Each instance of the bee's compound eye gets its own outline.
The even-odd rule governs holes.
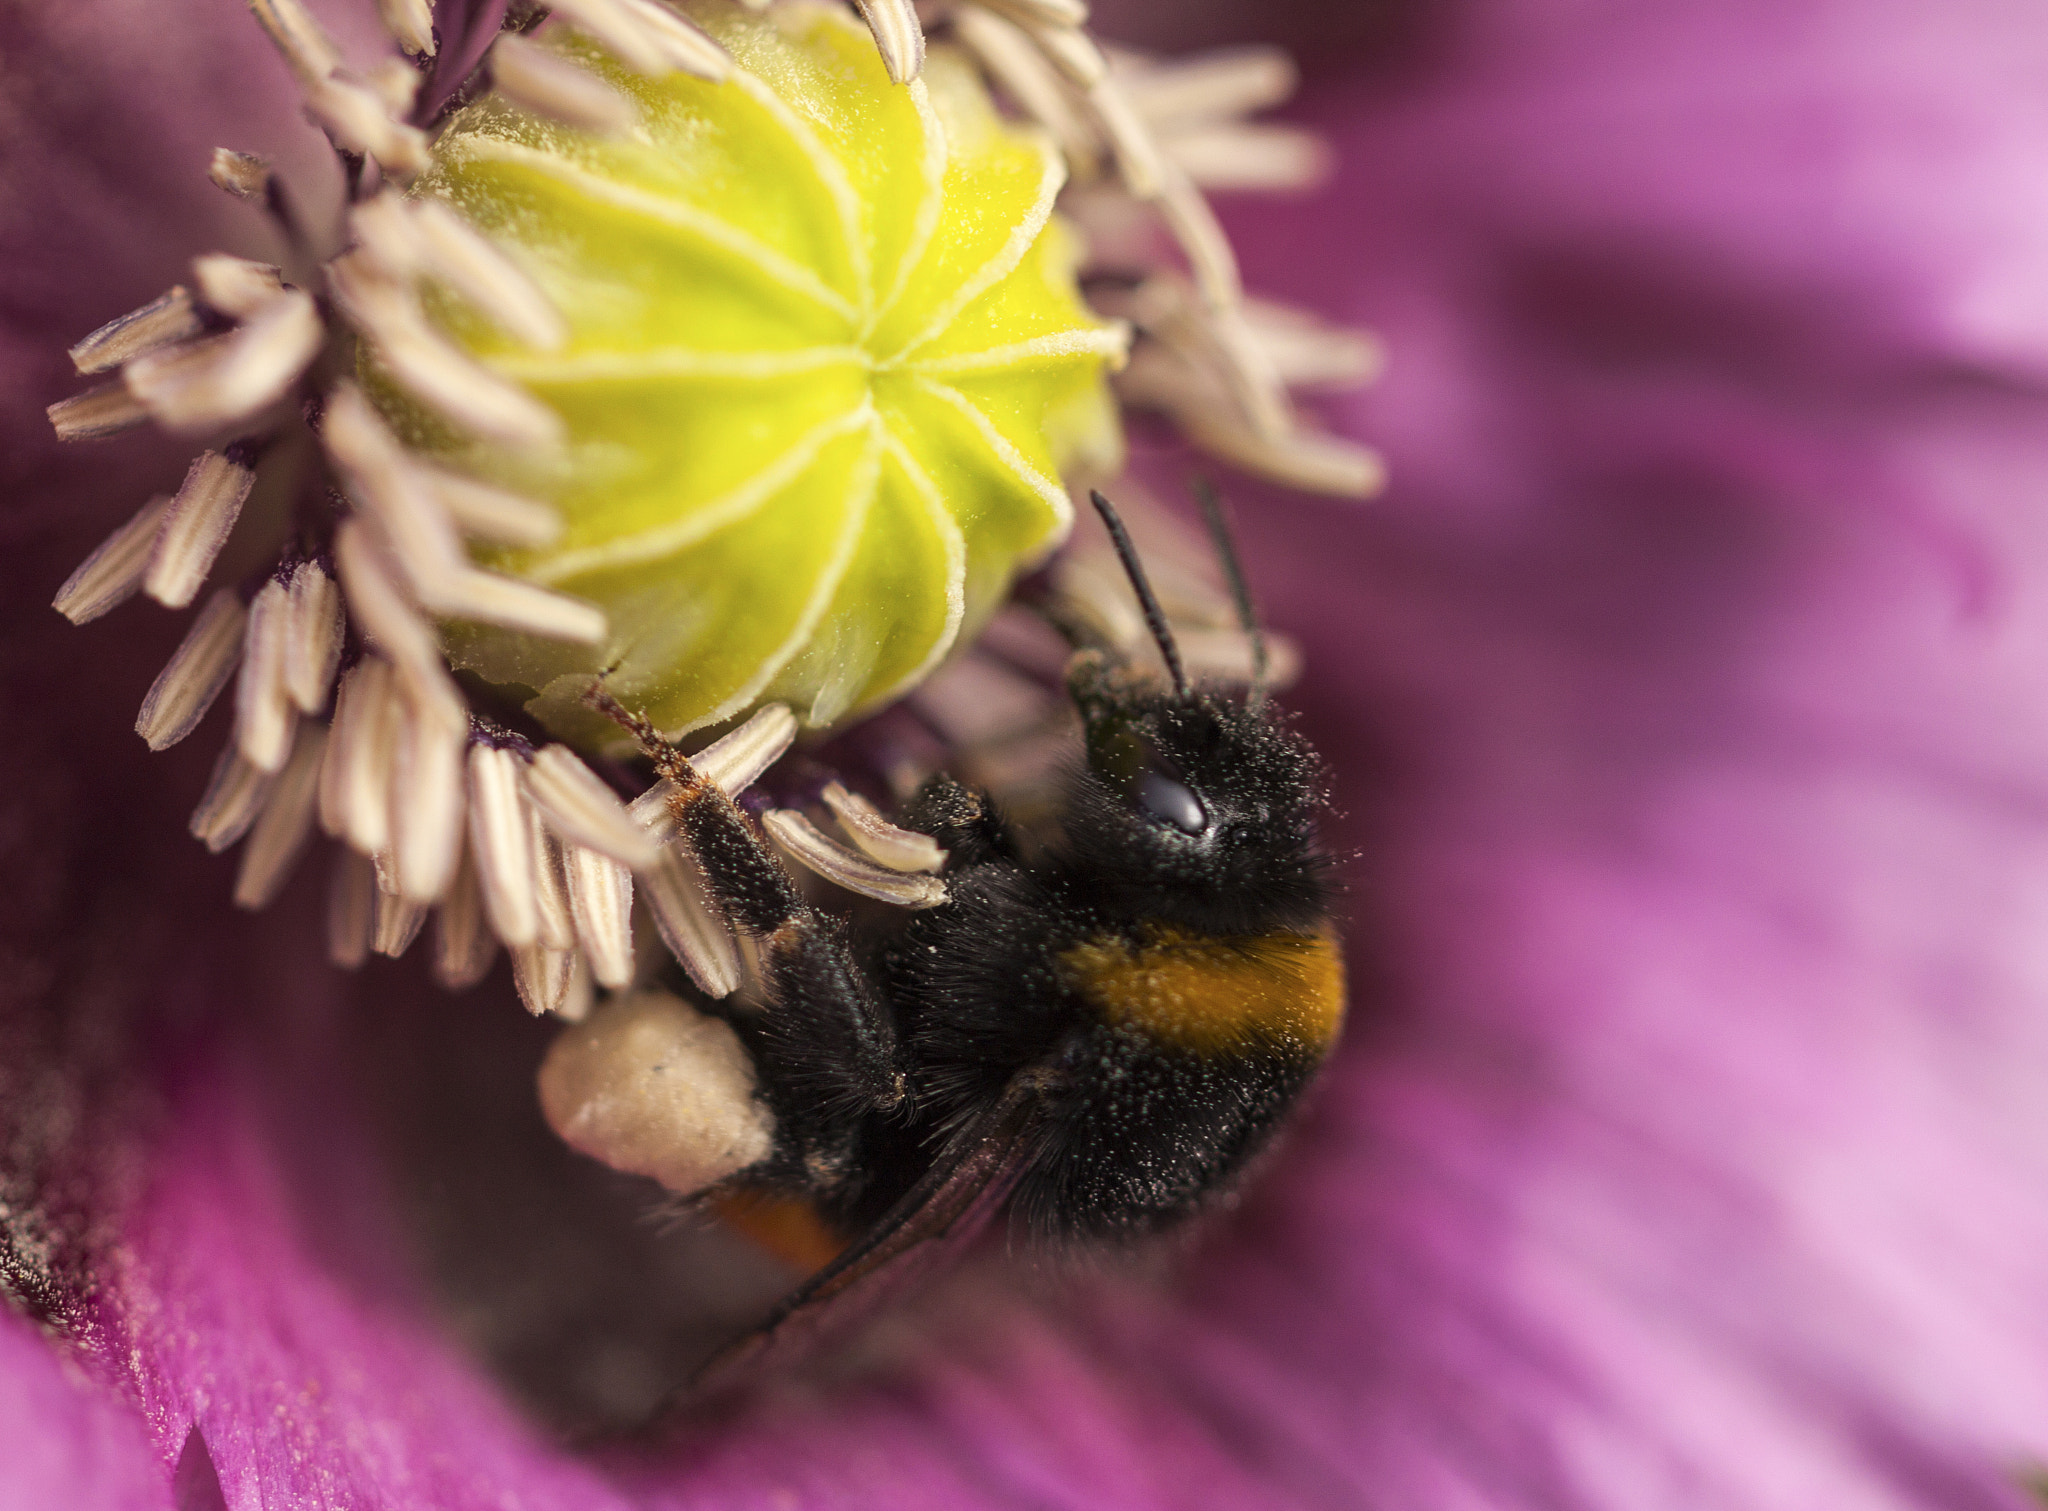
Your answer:
[[[1152,770],[1146,770],[1140,774],[1132,791],[1132,797],[1138,809],[1159,823],[1171,826],[1191,836],[1203,833],[1208,827],[1208,816],[1198,796],[1185,784]]]

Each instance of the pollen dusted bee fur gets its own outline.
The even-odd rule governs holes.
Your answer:
[[[762,985],[758,1002],[713,1005],[753,1065],[755,1102],[773,1118],[767,1153],[699,1192],[758,1233],[774,1218],[786,1249],[819,1224],[845,1246],[776,1311],[757,1344],[821,1302],[961,1240],[1005,1206],[1040,1240],[1113,1239],[1167,1228],[1227,1191],[1323,1062],[1342,1024],[1343,962],[1330,918],[1329,861],[1315,841],[1323,778],[1317,757],[1277,718],[1256,682],[1249,693],[1188,685],[1165,623],[1112,508],[1097,497],[1173,678],[1171,687],[1087,649],[1069,663],[1068,691],[1080,716],[1085,754],[1065,772],[1056,819],[1042,832],[1019,833],[986,795],[941,774],[927,782],[897,822],[944,847],[944,902],[867,929],[812,906],[734,800],[599,688],[590,700],[634,733],[671,786],[674,819],[729,921],[754,940]],[[792,1204],[818,1221],[790,1226]]]

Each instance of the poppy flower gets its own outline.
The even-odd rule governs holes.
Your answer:
[[[1392,483],[1380,502],[1345,507],[1234,485],[1250,577],[1307,668],[1291,697],[1336,775],[1349,871],[1354,1023],[1295,1130],[1243,1196],[1178,1252],[1041,1287],[1023,1267],[974,1268],[916,1300],[836,1362],[638,1439],[608,1434],[665,1389],[664,1362],[746,1299],[746,1265],[646,1222],[645,1192],[555,1146],[530,1100],[545,1032],[488,990],[450,998],[405,966],[329,970],[318,878],[300,877],[260,916],[221,907],[233,874],[175,831],[206,777],[205,752],[143,753],[128,718],[178,637],[166,615],[69,627],[42,606],[82,554],[185,459],[142,434],[87,455],[49,441],[42,408],[69,390],[62,351],[84,328],[156,294],[232,210],[185,168],[222,141],[289,156],[294,92],[237,10],[20,9],[4,64],[15,149],[0,168],[9,520],[4,839],[11,877],[0,1000],[0,1484],[21,1504],[104,1506],[1498,1505],[2021,1506],[2048,1433],[2048,1321],[2033,1297],[2048,1208],[2035,1082],[2048,1053],[2037,979],[2036,493],[2041,482],[2035,170],[2048,129],[2035,97],[2048,31],[2018,5],[1675,4],[1649,10],[1529,0],[1433,8],[1312,63],[1301,113],[1337,150],[1336,177],[1313,199],[1225,211],[1252,284],[1384,334],[1393,365],[1370,398],[1335,401],[1333,425],[1386,451]],[[1173,480],[1182,456],[1140,432],[1138,467]]]

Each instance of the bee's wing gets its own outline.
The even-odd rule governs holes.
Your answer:
[[[797,1358],[838,1334],[921,1276],[942,1268],[967,1248],[1003,1206],[1028,1161],[1042,1098],[1021,1076],[993,1103],[951,1138],[929,1170],[868,1231],[785,1298],[761,1324],[716,1356],[697,1377],[698,1390],[736,1383],[768,1359]]]

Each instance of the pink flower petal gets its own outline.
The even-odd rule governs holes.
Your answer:
[[[70,1369],[24,1319],[0,1311],[0,1503],[12,1507],[64,1507],[71,1511],[168,1511],[167,1472],[126,1403],[109,1400]]]
[[[25,549],[5,557],[7,871],[24,901],[0,921],[0,1147],[40,1226],[30,1272],[106,1395],[79,1386],[19,1323],[0,1328],[0,1403],[36,1451],[0,1488],[29,1504],[139,1505],[198,1425],[231,1511],[288,1503],[464,1508],[1348,1505],[1810,1508],[2020,1506],[2019,1473],[2048,1455],[2048,1178],[2043,683],[2044,367],[2048,28],[2018,3],[1526,4],[1450,11],[1394,69],[1325,84],[1306,108],[1345,149],[1345,176],[1322,200],[1236,215],[1255,285],[1382,328],[1396,353],[1388,383],[1337,418],[1390,451],[1394,490],[1363,510],[1239,490],[1255,577],[1278,623],[1308,642],[1305,719],[1338,771],[1355,865],[1356,1025],[1293,1141],[1175,1275],[1104,1275],[1041,1305],[1002,1277],[970,1273],[883,1330],[852,1363],[631,1448],[565,1448],[522,1417],[479,1358],[524,1381],[557,1357],[643,1369],[665,1282],[621,1191],[553,1176],[523,1082],[539,1030],[388,968],[345,982],[320,969],[315,878],[260,921],[224,910],[229,875],[176,833],[205,758],[144,760],[124,721],[173,635],[162,617],[72,632],[39,604],[165,461],[141,445],[63,460],[27,418],[59,391],[61,342],[167,282],[202,217],[179,155],[232,129],[241,106],[110,32],[77,53],[56,21],[34,36],[56,78],[111,77],[170,124],[155,134],[81,108],[74,202],[0,183],[0,207],[48,206],[45,234],[0,244],[24,320],[0,373]],[[186,38],[214,60],[260,55],[231,6]],[[114,1466],[62,1495],[80,1442]]]

